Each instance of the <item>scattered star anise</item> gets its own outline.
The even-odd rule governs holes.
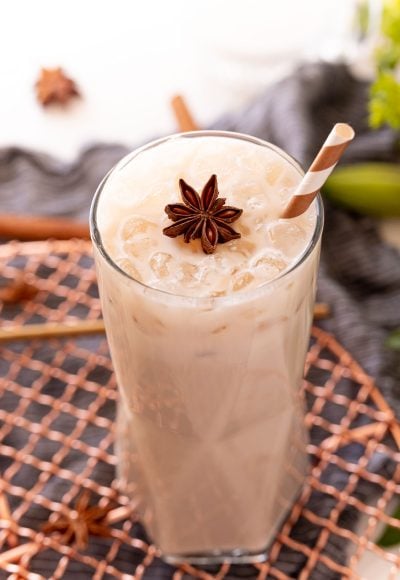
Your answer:
[[[77,549],[82,550],[86,549],[88,543],[89,535],[104,537],[111,537],[111,530],[105,522],[105,518],[112,508],[110,504],[104,507],[95,506],[89,506],[90,496],[90,492],[86,489],[78,498],[73,509],[67,515],[59,513],[54,521],[46,523],[42,528],[43,532],[57,532],[61,535],[60,539],[67,544],[74,543]]]
[[[217,175],[212,175],[202,190],[201,196],[189,185],[183,179],[179,180],[181,195],[184,203],[169,204],[165,207],[165,211],[170,219],[175,223],[163,229],[165,235],[174,238],[182,234],[186,243],[197,238],[201,238],[201,245],[204,252],[209,255],[215,251],[218,243],[224,243],[241,237],[240,233],[235,231],[229,224],[237,220],[241,215],[243,210],[230,206],[225,206],[226,198],[218,198],[218,193]]]
[[[7,285],[0,288],[0,302],[3,302],[5,304],[15,304],[21,301],[30,300],[38,293],[39,289],[32,285],[26,282],[22,273],[17,276]]]
[[[45,106],[51,103],[57,103],[64,104],[69,101],[72,97],[80,95],[74,81],[66,76],[61,68],[47,69],[42,67],[39,79],[35,84],[38,99],[41,104]]]

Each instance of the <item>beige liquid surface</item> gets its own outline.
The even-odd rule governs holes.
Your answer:
[[[195,296],[220,296],[253,288],[277,277],[290,267],[304,251],[310,240],[315,225],[315,212],[311,210],[292,220],[280,220],[279,216],[301,178],[297,169],[273,149],[264,148],[252,143],[226,138],[199,137],[195,139],[172,140],[162,145],[139,154],[131,163],[121,164],[106,183],[99,203],[98,220],[104,246],[111,257],[129,275],[151,287],[182,295]],[[172,223],[163,210],[167,204],[182,202],[178,182],[181,177],[200,194],[204,185],[213,173],[217,174],[220,197],[226,198],[226,204],[243,209],[243,214],[232,226],[241,234],[241,238],[218,246],[213,256],[203,254],[199,239],[185,244],[182,236],[172,239],[162,234],[162,229]]]
[[[298,399],[311,323],[319,249],[319,242],[305,260],[297,263],[309,245],[315,226],[315,207],[294,220],[279,220],[279,214],[301,177],[299,169],[276,151],[238,139],[219,137],[179,137],[124,159],[107,178],[100,196],[96,216],[101,238],[108,255],[135,280],[131,280],[116,269],[95,249],[100,292],[109,343],[120,392],[117,433],[118,472],[136,504],[140,501],[140,511],[148,532],[165,555],[179,559],[202,555],[210,561],[257,553],[265,549],[301,487],[307,468],[302,402]],[[232,226],[242,233],[242,238],[219,246],[213,255],[204,255],[198,240],[189,244],[162,235],[162,229],[171,223],[164,212],[165,204],[180,202],[178,180],[182,177],[199,192],[213,172],[218,176],[220,195],[227,198],[227,204],[243,208],[243,215]]]

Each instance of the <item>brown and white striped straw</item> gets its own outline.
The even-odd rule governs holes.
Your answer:
[[[344,151],[355,135],[354,131],[350,125],[343,123],[338,123],[333,128],[319,152],[283,212],[280,218],[291,218],[299,216],[306,211],[335,167]]]

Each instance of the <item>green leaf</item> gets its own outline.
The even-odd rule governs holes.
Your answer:
[[[376,542],[378,546],[385,548],[389,547],[394,546],[400,543],[400,528],[395,528],[391,526],[386,526],[382,534],[377,542]],[[400,504],[394,512],[391,517],[400,520]]]
[[[398,329],[390,333],[385,342],[385,346],[386,346],[394,350],[396,350],[400,351],[400,329]]]
[[[380,72],[375,81],[371,86],[370,91],[369,114],[369,120],[372,127],[377,128],[384,124],[388,124],[395,129],[400,129],[400,84],[390,72]]]
[[[372,128],[378,128],[385,124],[395,129],[400,129],[400,84],[399,80],[400,64],[400,0],[384,0],[381,14],[380,39],[377,43],[375,49],[376,77],[375,81],[371,86],[369,102],[369,123]]]
[[[354,26],[361,40],[367,36],[370,24],[370,8],[368,0],[363,0],[357,3],[355,11]]]
[[[382,21],[381,28],[384,35],[395,44],[400,44],[400,0],[385,0],[383,10],[382,17]]]
[[[400,45],[386,44],[379,47],[378,48],[375,53],[379,73],[380,72],[389,71],[393,71],[396,67],[400,60]]]

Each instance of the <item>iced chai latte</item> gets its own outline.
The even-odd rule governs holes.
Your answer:
[[[118,473],[137,503],[150,536],[170,562],[188,559],[194,562],[259,561],[300,489],[307,467],[302,405],[298,399],[311,323],[322,221],[319,199],[300,217],[284,220],[278,218],[303,174],[296,162],[277,148],[259,140],[235,133],[195,132],[157,141],[125,157],[102,182],[92,206],[92,231],[104,317],[120,393],[117,427]]]

